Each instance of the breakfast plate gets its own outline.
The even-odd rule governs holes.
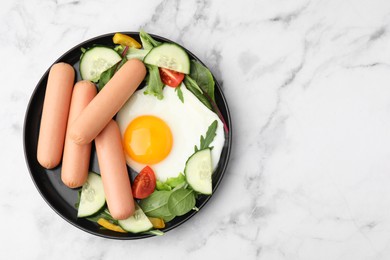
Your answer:
[[[77,218],[77,210],[76,205],[79,195],[79,189],[71,189],[64,185],[61,180],[61,164],[53,169],[48,170],[42,167],[37,160],[37,148],[39,131],[45,93],[49,70],[48,68],[35,88],[30,99],[25,115],[23,139],[24,139],[24,150],[26,162],[28,166],[32,180],[43,198],[52,209],[65,220],[80,229],[91,234],[107,238],[127,240],[145,238],[153,236],[154,235],[143,233],[136,234],[130,233],[121,233],[103,229],[95,223],[83,218]],[[232,142],[232,128],[228,105],[222,91],[221,87],[215,79],[215,101],[224,119],[229,130],[225,135],[225,139],[219,162],[212,176],[213,195],[220,183],[225,173],[228,164]],[[82,48],[86,48],[96,45],[100,45],[113,46],[112,39],[115,33],[111,33],[96,37],[81,43],[69,50],[53,63],[65,62],[73,66],[77,72],[76,81],[82,80],[79,71],[79,62],[82,52]],[[187,221],[199,211],[193,210],[184,215],[176,217],[172,220],[166,223],[166,227],[160,230],[166,232],[175,228]],[[90,163],[90,170],[99,173],[99,168],[95,148],[92,144],[92,149]],[[196,201],[196,207],[200,210],[204,207],[212,196],[200,195]],[[155,39],[161,42],[165,42],[172,43],[172,41],[156,35],[150,35]],[[123,32],[128,35],[139,41],[139,32]],[[190,58],[195,60],[204,65],[196,56],[183,47],[186,50]],[[134,180],[136,173],[129,168],[130,180]],[[142,82],[140,88],[144,86]]]

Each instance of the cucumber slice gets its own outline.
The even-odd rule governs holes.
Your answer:
[[[89,49],[84,52],[80,59],[80,72],[82,79],[89,80],[95,82],[99,80],[101,73],[105,71],[113,66],[120,61],[121,61],[122,57],[113,49],[108,47],[102,46],[97,46]]]
[[[165,43],[153,48],[146,56],[144,59],[144,63],[173,70],[179,72],[186,74],[190,74],[190,60],[188,55],[185,50],[176,44],[170,43]]]
[[[90,216],[98,212],[104,207],[105,203],[105,195],[102,181],[100,175],[93,172],[90,172],[87,179],[86,183],[82,187],[77,217],[85,217]]]
[[[194,190],[200,193],[208,195],[212,194],[212,170],[211,151],[208,147],[207,149],[200,150],[196,152],[187,160],[185,170],[184,170],[187,182]]]
[[[124,220],[118,220],[118,224],[125,230],[132,233],[137,233],[147,231],[153,228],[152,224],[148,218],[144,213],[137,203],[135,203],[135,211],[133,215],[128,218]]]

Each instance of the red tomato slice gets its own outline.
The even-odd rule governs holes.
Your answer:
[[[155,188],[156,184],[156,178],[153,170],[148,166],[144,167],[141,171],[136,177],[133,183],[132,188],[133,197],[139,199],[143,199],[147,197],[151,194],[152,194]]]
[[[174,88],[178,87],[183,80],[184,78],[184,74],[182,73],[171,70],[164,68],[159,68],[160,75],[161,79],[164,84]]]

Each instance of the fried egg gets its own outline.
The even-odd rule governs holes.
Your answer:
[[[121,132],[126,161],[129,167],[138,172],[142,170],[146,165],[151,166],[155,173],[158,180],[163,181],[170,177],[175,177],[184,172],[185,164],[188,159],[194,152],[195,145],[199,147],[201,135],[205,136],[208,128],[214,120],[218,120],[218,125],[215,138],[211,144],[212,150],[211,150],[213,169],[217,167],[225,140],[223,124],[216,114],[206,107],[182,84],[180,88],[183,94],[184,102],[180,100],[175,89],[165,86],[163,92],[164,98],[160,100],[152,95],[145,95],[143,89],[136,91],[121,109],[118,113],[116,119]]]

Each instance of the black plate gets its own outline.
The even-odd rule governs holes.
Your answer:
[[[82,218],[78,219],[75,204],[78,198],[78,189],[70,189],[63,184],[60,177],[61,165],[51,170],[48,170],[40,166],[36,158],[38,136],[43,104],[49,69],[48,69],[38,83],[33,93],[27,108],[24,125],[24,144],[25,158],[33,181],[36,187],[44,199],[54,211],[70,223],[79,228],[85,231],[98,236],[115,239],[138,239],[152,236],[148,234],[124,234],[107,230],[102,230],[97,224]],[[222,179],[228,163],[231,147],[231,121],[227,103],[219,85],[215,79],[216,84],[215,95],[216,102],[227,123],[229,129],[221,156],[220,162],[213,176],[213,193],[215,192]],[[113,33],[92,38],[74,47],[54,62],[65,62],[74,66],[78,72],[78,63],[82,47],[87,48],[95,44],[109,45],[113,45],[112,41]],[[175,218],[166,224],[166,227],[162,231],[166,232],[180,225],[197,213],[196,211],[192,211],[183,216]],[[94,147],[92,149],[90,170],[99,172],[96,153]],[[200,210],[207,202],[211,196],[201,196],[197,201],[196,205]],[[139,32],[123,32],[139,41]],[[155,35],[151,35],[156,39],[163,42],[171,42],[171,41]],[[187,50],[190,58],[200,61],[197,57]],[[132,180],[134,177],[134,173],[130,172]],[[80,80],[80,75],[77,73],[77,80]]]

